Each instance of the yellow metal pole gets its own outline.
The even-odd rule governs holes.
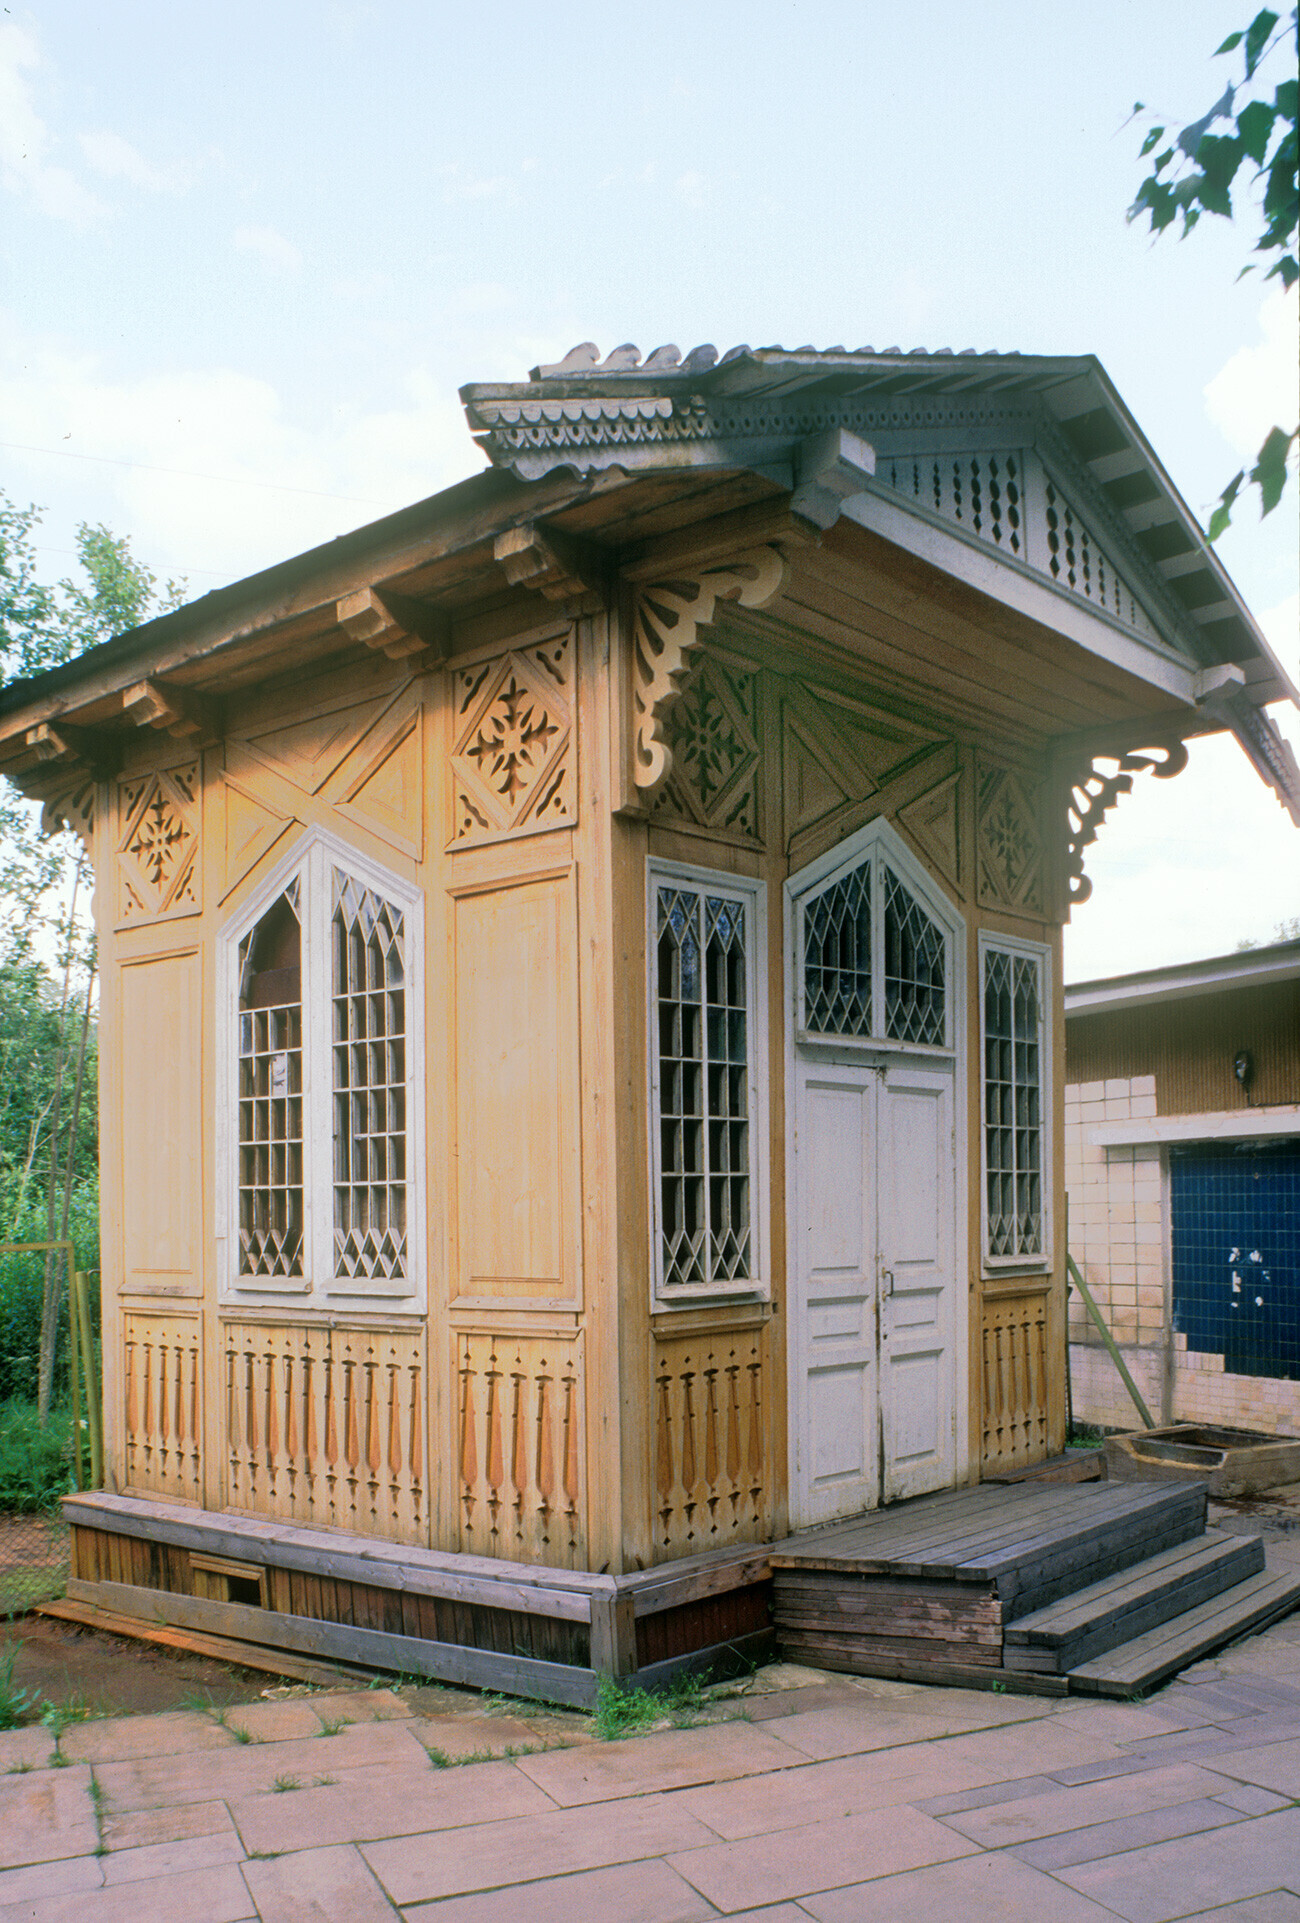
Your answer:
[[[87,1414],[90,1438],[90,1462],[91,1488],[103,1487],[103,1448],[101,1400],[89,1304],[88,1274],[78,1270],[75,1279],[80,1327]]]
[[[69,1341],[69,1378],[76,1482],[78,1490],[83,1490],[86,1486],[83,1462],[80,1401],[80,1363],[79,1316],[74,1274],[69,1265],[68,1282]]]
[[[1091,1317],[1098,1329],[1124,1383],[1148,1430],[1154,1429],[1157,1425],[1135,1384],[1112,1334],[1099,1309],[1072,1256],[1067,1254],[1067,1266],[1070,1277],[1079,1290]]]

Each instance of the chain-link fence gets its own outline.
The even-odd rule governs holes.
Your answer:
[[[57,1516],[21,1514],[0,1516],[0,1618],[15,1615],[64,1593],[69,1573],[70,1535],[68,1525]]]

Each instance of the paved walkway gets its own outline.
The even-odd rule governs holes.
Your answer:
[[[0,1923],[373,1923],[396,1916],[446,1923],[680,1923],[723,1915],[775,1923],[1098,1923],[1118,1917],[1133,1923],[1300,1923],[1300,1614],[1135,1704],[1017,1697],[849,1679],[777,1665],[716,1706],[707,1725],[599,1743],[579,1716],[548,1716],[434,1688],[282,1696],[215,1717],[198,1711],[80,1723],[0,1735]],[[1300,1537],[1284,1545],[1300,1561]]]

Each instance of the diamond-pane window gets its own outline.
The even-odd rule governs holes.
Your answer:
[[[984,1113],[988,1255],[993,1259],[1033,1259],[1044,1254],[1043,1143],[1042,965],[1039,957],[991,948],[984,953]]]
[[[884,867],[884,962],[886,1029],[889,1037],[914,1043],[942,1045],[945,1037],[946,943],[944,933],[889,867]]]
[[[238,1065],[238,1229],[239,1271],[242,1276],[279,1281],[303,1276],[303,1118],[301,950],[297,881],[270,906],[241,944],[239,952]]]
[[[655,891],[655,1011],[658,1078],[657,1149],[661,1272],[663,1288],[732,1286],[752,1280],[749,1012],[749,914],[745,902],[678,883],[659,883]]]
[[[406,983],[402,911],[336,869],[333,876],[332,953],[332,1036],[334,1112],[334,1262],[338,1277],[404,1277],[406,1257]]]
[[[871,863],[869,859],[807,902],[803,915],[804,1027],[815,1034],[865,1036],[872,1032]]]

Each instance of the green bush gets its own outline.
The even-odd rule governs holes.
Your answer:
[[[36,1401],[40,1335],[46,1258],[38,1254],[0,1254],[0,1400]],[[68,1230],[75,1247],[77,1266],[92,1270],[99,1266],[98,1174],[92,1174],[73,1191]],[[4,1229],[5,1238],[16,1241],[47,1239],[45,1198],[31,1194],[19,1220]],[[54,1385],[56,1398],[66,1399],[68,1392],[66,1293],[56,1347]],[[98,1336],[98,1292],[92,1285],[91,1308],[94,1331]],[[10,1224],[10,1210],[0,1206],[0,1222]]]
[[[71,1417],[66,1409],[53,1414],[47,1425],[40,1425],[34,1404],[9,1400],[0,1405],[0,1511],[39,1511],[51,1509],[71,1485]]]

